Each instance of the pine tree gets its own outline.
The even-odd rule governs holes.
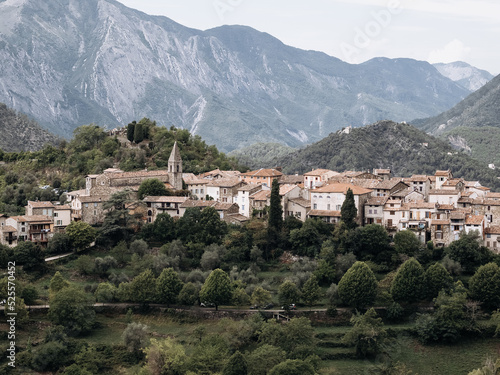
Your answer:
[[[348,229],[354,229],[357,225],[356,221],[357,213],[357,209],[355,204],[354,195],[351,189],[349,188],[346,193],[345,199],[341,207],[341,220],[344,222]]]

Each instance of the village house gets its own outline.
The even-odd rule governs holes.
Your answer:
[[[52,236],[54,232],[53,229],[53,218],[46,215],[24,215],[20,216],[15,216],[6,218],[4,227],[3,229],[4,233],[8,233],[7,245],[13,247],[17,245],[19,241],[30,241],[43,247],[46,247],[49,240]],[[2,242],[6,239],[2,236]]]
[[[384,215],[384,207],[386,203],[389,198],[388,196],[382,196],[378,197],[372,197],[367,200],[364,207],[365,213],[365,225],[372,224],[376,224],[383,225]]]
[[[327,222],[336,222],[340,216],[339,214],[342,205],[345,199],[346,194],[349,189],[353,192],[355,204],[358,212],[357,219],[356,221],[361,225],[364,221],[364,207],[365,203],[371,196],[372,190],[363,188],[352,184],[338,183],[330,183],[322,187],[310,191],[311,197],[311,212],[307,215],[310,217],[320,217]]]
[[[146,222],[150,223],[155,222],[158,215],[164,213],[168,213],[172,217],[180,217],[180,206],[189,198],[182,196],[146,196],[143,200],[146,205]]]
[[[303,177],[304,187],[307,189],[313,189],[322,186],[332,177],[340,173],[326,169],[316,169],[311,171],[304,174]]]
[[[409,178],[407,178],[403,179],[404,182],[410,186],[411,190],[418,192],[422,194],[423,194],[425,200],[428,196],[429,192],[431,189],[431,179],[429,176],[423,175],[413,175]]]
[[[458,205],[458,201],[461,195],[460,191],[456,190],[438,189],[430,189],[428,196],[428,201],[432,203],[442,204],[447,205],[451,205],[456,208]]]
[[[245,183],[236,177],[237,178],[230,178],[232,179],[224,178],[212,180],[206,185],[206,191],[209,198],[220,202],[227,203],[231,203],[235,200],[238,195],[238,189],[244,185]]]
[[[71,207],[67,205],[55,205],[51,202],[47,201],[28,201],[28,203],[25,207],[25,211],[27,216],[38,215],[42,215],[46,216],[53,217],[54,223],[54,232],[60,232],[71,223]]]
[[[447,171],[442,170],[438,170],[435,172],[435,176],[436,180],[435,185],[432,189],[441,189],[442,185],[448,180],[453,178],[453,176],[450,170],[445,170]]]
[[[373,191],[372,195],[376,197],[380,197],[389,196],[397,192],[405,190],[409,188],[409,185],[403,182],[399,179],[392,179],[390,180],[384,180],[379,182],[373,187]]]
[[[300,220],[304,222],[306,220],[308,212],[311,210],[311,204],[310,200],[299,197],[297,198],[290,198],[288,201],[287,216],[293,216]]]
[[[234,203],[237,203],[239,207],[239,213],[243,216],[250,218],[252,213],[251,200],[251,196],[256,193],[262,190],[263,185],[252,184],[244,185],[237,189],[237,195],[234,199]]]
[[[384,180],[390,180],[391,178],[391,170],[389,169],[374,169],[373,172],[373,174],[380,177]]]
[[[499,253],[500,247],[500,226],[498,225],[493,225],[495,226],[490,226],[485,228],[484,231],[484,246],[485,246],[497,254]]]
[[[239,177],[241,181],[243,181],[248,184],[261,184],[266,186],[271,187],[273,180],[277,179],[279,181],[283,175],[281,171],[277,169],[264,169],[262,168],[257,170],[244,173],[241,173]]]

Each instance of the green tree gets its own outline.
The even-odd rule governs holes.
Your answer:
[[[228,347],[225,341],[222,337],[213,335],[204,337],[196,346],[191,354],[189,367],[198,374],[205,375],[220,373],[224,367],[228,359],[229,355]]]
[[[108,282],[103,282],[105,283],[99,283],[99,284],[94,294],[97,301],[102,303],[107,302],[113,302],[117,293],[117,288],[112,284]]]
[[[257,348],[247,355],[248,373],[251,375],[267,375],[268,371],[278,364],[285,360],[286,356],[285,351],[278,347],[267,344],[262,344]]]
[[[144,140],[144,133],[143,124],[140,122],[136,124],[134,130],[134,143],[138,144]]]
[[[363,358],[372,357],[379,353],[382,344],[386,337],[386,332],[383,326],[382,320],[373,308],[371,308],[364,314],[360,314],[358,311],[351,319],[351,323],[353,326],[349,332],[343,337],[342,342],[355,347],[357,356]]]
[[[131,142],[135,141],[134,140],[134,132],[136,124],[136,121],[133,121],[127,125],[127,139]]]
[[[355,308],[360,309],[373,304],[377,293],[377,280],[372,270],[363,262],[357,261],[344,275],[341,279],[338,285],[338,294],[340,299],[346,304]]]
[[[71,251],[71,239],[67,233],[55,233],[48,243],[47,249],[47,253],[52,254],[59,254],[66,253]]]
[[[145,304],[155,301],[156,293],[156,281],[153,273],[151,269],[147,269],[140,274],[135,277],[130,284],[130,295],[134,302]]]
[[[206,245],[217,244],[221,244],[223,238],[227,232],[227,224],[223,221],[221,219],[214,207],[208,207],[201,211],[200,221],[200,225],[201,229],[198,233],[200,242]]]
[[[45,271],[45,261],[43,252],[40,246],[33,243],[29,241],[25,241],[19,243],[13,250],[15,260],[17,265],[23,265],[23,269],[28,272],[35,271]]]
[[[391,293],[395,301],[405,302],[410,303],[415,302],[423,298],[424,290],[425,286],[424,273],[423,269],[419,262],[415,258],[410,258],[399,268],[393,280],[391,287]]]
[[[383,226],[376,224],[371,224],[358,228],[351,234],[351,240],[354,254],[356,255],[358,259],[367,260],[374,260],[380,263],[390,263],[392,258],[393,252],[390,246],[390,238],[386,230]]]
[[[348,189],[346,193],[345,199],[341,207],[341,219],[348,229],[354,229],[357,225],[356,221],[357,215],[357,209],[355,204],[354,195],[351,189]]]
[[[292,246],[294,253],[298,255],[303,256],[315,257],[319,252],[321,248],[321,238],[319,232],[314,224],[315,224],[315,219],[307,219],[304,223],[301,228],[297,229],[290,230],[290,242]]]
[[[278,293],[278,298],[279,302],[283,307],[284,309],[288,311],[291,304],[296,303],[300,298],[300,292],[297,286],[290,280],[286,280],[279,286]]]
[[[413,231],[410,230],[398,231],[394,236],[394,243],[395,249],[398,253],[407,255],[411,257],[415,255],[422,246],[419,240]]]
[[[311,308],[322,296],[322,292],[317,279],[314,273],[306,282],[303,287],[301,291],[302,300],[303,300],[305,304]]]
[[[469,279],[469,289],[471,297],[477,301],[481,301],[486,309],[495,309],[500,307],[500,267],[495,263],[489,263],[479,267],[475,274]]]
[[[62,288],[51,300],[48,316],[53,323],[64,326],[69,333],[77,334],[87,332],[92,328],[95,320],[95,313],[93,307],[93,298],[92,298],[82,291],[73,287]]]
[[[223,370],[222,375],[244,375],[248,374],[247,368],[247,364],[244,356],[240,351],[236,351],[229,359]]]
[[[66,280],[63,277],[59,271],[57,271],[51,279],[49,285],[49,292],[51,296],[52,297],[56,295],[59,291],[70,286],[70,283]]]
[[[176,302],[179,294],[182,289],[183,284],[178,275],[173,268],[167,268],[162,271],[160,275],[156,281],[156,286],[157,302],[162,303],[169,305]]]
[[[281,202],[281,197],[279,193],[280,188],[278,180],[274,179],[272,183],[269,211],[267,233],[267,243],[265,256],[267,260],[271,257],[271,252],[280,247],[281,243],[281,232],[283,225],[283,210]]]
[[[238,287],[234,289],[232,296],[232,303],[237,306],[241,306],[250,305],[251,301],[251,298],[242,287]]]
[[[260,286],[256,288],[255,288],[252,294],[251,299],[252,304],[259,306],[263,306],[271,300],[271,293]]]
[[[463,233],[459,239],[452,242],[446,250],[446,252],[452,260],[458,261],[461,265],[465,272],[472,274],[480,265],[488,263],[492,260],[492,254],[489,249],[481,245],[481,239],[476,230],[467,234]]]
[[[424,274],[425,286],[425,293],[428,299],[432,299],[438,296],[439,292],[443,289],[447,290],[452,287],[453,283],[453,279],[449,273],[444,267],[441,263],[436,262],[427,269]]]
[[[278,364],[269,371],[269,375],[313,375],[316,373],[312,365],[302,360],[294,359],[288,359],[283,362]]]
[[[199,298],[199,288],[198,288],[191,282],[187,282],[189,283],[185,283],[178,296],[178,300],[180,304],[190,306],[194,305],[198,300]]]
[[[149,374],[184,374],[187,358],[184,347],[171,338],[162,339],[161,341],[153,338],[149,347],[143,350],[146,355],[146,360],[145,369],[149,370]]]
[[[122,334],[122,339],[129,352],[135,353],[136,355],[140,353],[141,349],[145,348],[148,343],[148,326],[144,324],[140,323],[133,323],[129,323]]]
[[[172,193],[168,190],[163,182],[156,178],[150,178],[152,179],[147,179],[143,181],[140,185],[137,193],[138,195],[138,199],[141,200],[148,196],[163,196],[172,195]]]
[[[77,252],[85,249],[89,246],[95,241],[97,234],[96,229],[91,226],[87,223],[82,221],[73,221],[66,227],[65,232],[68,236],[70,240],[71,245]]]
[[[220,269],[215,269],[210,273],[201,289],[200,293],[200,297],[203,302],[213,303],[218,311],[218,305],[230,302],[232,295],[232,284],[230,279],[226,272]]]

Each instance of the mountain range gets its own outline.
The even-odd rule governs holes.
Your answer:
[[[25,113],[55,134],[68,138],[77,126],[93,123],[111,128],[145,117],[153,119],[162,125],[188,129],[226,152],[258,142],[276,142],[296,147],[316,141],[345,126],[360,126],[384,119],[400,121],[434,116],[450,108],[469,94],[470,90],[442,74],[430,63],[408,59],[376,58],[361,64],[349,64],[320,52],[306,51],[287,46],[272,36],[244,26],[226,26],[204,31],[187,28],[165,17],[151,16],[129,8],[113,0],[0,0],[0,102]]]
[[[433,64],[440,73],[472,92],[478,90],[493,78],[493,75],[487,71],[479,69],[466,63],[461,61],[450,63],[441,63]]]

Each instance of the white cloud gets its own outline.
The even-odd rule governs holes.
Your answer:
[[[461,41],[457,39],[454,39],[442,48],[434,50],[430,52],[428,57],[428,61],[432,63],[437,63],[441,62],[443,63],[447,63],[466,60],[468,55],[471,51],[471,48],[467,46]]]

